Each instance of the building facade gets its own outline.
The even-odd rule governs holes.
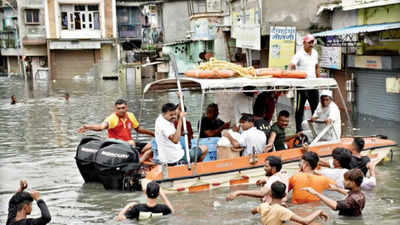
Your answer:
[[[315,34],[325,43],[326,55],[322,54],[321,57],[328,58],[335,54],[334,61],[341,62],[334,66],[327,64],[321,66],[329,69],[331,76],[335,78],[341,86],[342,92],[348,102],[350,108],[355,112],[388,120],[400,121],[400,93],[399,89],[400,77],[400,1],[386,1],[374,0],[362,2],[351,0],[343,0],[338,8],[333,9],[330,13],[331,19],[332,30]]]
[[[47,51],[49,68],[52,79],[70,79],[76,76],[85,76],[94,70],[103,78],[116,76],[115,71],[118,61],[118,49],[116,43],[117,31],[116,8],[116,4],[115,0],[46,0],[46,21]]]
[[[24,66],[25,74],[29,79],[36,77],[38,70],[45,70],[47,71],[48,67],[47,62],[48,61],[47,57],[46,34],[44,1],[40,0],[19,0],[17,10],[18,8],[18,17],[19,37],[21,45],[24,62]]]
[[[8,1],[6,0],[1,2],[1,6],[0,13],[1,21],[0,32],[1,50],[0,65],[1,73],[12,75],[23,75],[23,62],[22,55],[23,57],[22,49],[19,36],[18,17],[18,8],[17,1]]]

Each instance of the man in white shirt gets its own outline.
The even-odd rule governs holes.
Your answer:
[[[334,132],[333,130],[327,131],[329,132],[325,135],[324,135],[323,139],[328,141],[340,139],[341,135],[341,122],[340,111],[338,107],[332,100],[332,91],[328,90],[322,90],[321,93],[320,102],[311,119],[312,122],[315,122],[316,120],[320,120],[324,121],[326,125],[327,125],[333,124]]]
[[[313,49],[313,46],[315,39],[312,35],[309,34],[303,37],[303,48],[295,54],[290,62],[289,67],[290,70],[297,70],[302,71],[307,73],[307,79],[311,79],[320,77],[318,62],[318,55],[317,51]],[[295,118],[296,118],[296,133],[302,131],[302,124],[304,112],[304,106],[307,100],[308,100],[313,114],[317,106],[319,97],[318,90],[297,90],[297,102]]]
[[[322,167],[317,173],[319,173],[324,176],[326,176],[330,178],[335,181],[337,186],[342,189],[344,188],[344,173],[346,173],[350,168],[350,164],[352,157],[352,155],[350,151],[346,149],[342,148],[336,148],[332,151],[333,165],[334,168],[326,168]]]
[[[179,142],[181,136],[183,117],[187,114],[183,112],[179,114],[177,119],[176,105],[171,103],[167,103],[162,106],[162,114],[160,114],[155,123],[155,138],[158,148],[159,160],[163,163],[167,163],[170,167],[179,164],[187,164],[186,151],[182,147]],[[198,148],[192,148],[190,151],[190,160],[192,163],[195,159],[197,153],[197,160],[202,161],[205,157],[208,150],[206,146],[201,146]],[[174,123],[175,120],[178,120],[177,128],[175,128]]]
[[[243,156],[253,154],[253,148],[256,154],[263,153],[266,143],[266,138],[265,133],[257,129],[254,125],[253,116],[248,114],[245,114],[240,118],[239,123],[243,131],[240,136],[237,140],[232,137],[229,132],[224,132],[223,136],[228,138],[234,148],[244,147]]]
[[[230,193],[226,198],[227,201],[233,200],[239,196],[245,196],[258,198],[262,198],[264,202],[268,202],[272,199],[267,198],[269,193],[271,189],[271,185],[278,180],[286,185],[286,193],[288,193],[288,179],[289,181],[288,175],[285,171],[281,171],[282,165],[282,161],[280,157],[274,156],[268,156],[265,161],[264,169],[266,173],[266,177],[257,181],[255,184],[264,186],[259,190],[241,190]],[[285,197],[282,202],[284,202],[288,199]]]
[[[335,148],[332,152],[333,161],[327,162],[320,160],[318,165],[322,166],[320,170],[315,172],[328,177],[335,181],[337,186],[342,189],[344,188],[344,173],[345,173],[352,168],[351,163],[353,159],[352,153],[350,150],[343,148]],[[370,176],[364,176],[361,186],[361,190],[370,190],[376,187],[376,178],[375,169],[376,163],[370,162],[368,168]]]

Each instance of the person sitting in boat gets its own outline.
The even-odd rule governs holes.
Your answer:
[[[328,90],[321,90],[320,101],[311,119],[311,122],[316,122],[314,121],[320,120],[324,121],[326,125],[333,124],[333,130],[328,131],[328,133],[324,135],[322,139],[327,141],[331,141],[340,139],[341,135],[341,124],[340,111],[337,105],[333,102],[332,97],[332,91]],[[303,121],[303,128],[304,130],[308,127],[306,121]]]
[[[266,175],[266,177],[257,181],[256,184],[264,186],[259,190],[241,190],[235,191],[229,194],[226,198],[227,202],[233,200],[240,196],[246,196],[250,197],[259,198],[263,200],[263,202],[269,202],[272,200],[268,196],[271,190],[271,186],[274,182],[279,181],[283,183],[288,187],[288,176],[285,171],[281,172],[282,166],[282,161],[280,157],[274,156],[268,156],[265,161],[264,168]],[[287,198],[286,197],[282,199],[282,202],[286,202]],[[287,187],[286,189],[286,195],[287,193]]]
[[[268,139],[268,142],[263,152],[267,152],[272,150],[274,151],[278,151],[287,149],[285,142],[293,138],[301,135],[301,131],[295,135],[285,136],[285,129],[288,125],[289,121],[289,117],[290,115],[288,111],[284,110],[283,110],[279,112],[277,121],[271,128],[270,135]]]
[[[240,135],[239,139],[237,140],[232,137],[229,132],[223,132],[223,136],[227,138],[230,142],[234,148],[244,147],[242,155],[245,156],[249,155],[253,153],[257,154],[262,153],[265,147],[266,141],[266,137],[264,133],[254,127],[254,123],[253,116],[249,114],[242,116],[239,121],[239,126],[243,131]]]
[[[151,143],[137,143],[132,140],[131,133],[132,128],[136,130],[136,132],[149,135],[154,137],[154,132],[141,127],[140,126],[133,113],[128,112],[128,105],[126,101],[122,99],[118,99],[115,103],[115,112],[106,118],[103,123],[99,124],[92,125],[84,124],[78,131],[79,133],[83,133],[89,130],[96,131],[101,131],[107,128],[108,137],[125,141],[133,147],[137,147],[141,150],[144,148],[151,148]]]
[[[281,205],[282,199],[286,197],[285,189],[287,189],[287,185],[279,181],[275,181],[271,186],[271,190],[267,195],[272,199],[270,203],[261,203],[258,207],[251,210],[251,214],[255,214],[259,213],[261,216],[261,221],[263,225],[279,225],[286,224],[287,221],[292,221],[296,223],[305,224],[310,224],[318,217],[320,217],[326,221],[327,221],[328,217],[326,213],[321,210],[316,211],[307,216],[300,216],[296,214],[287,208]]]
[[[341,189],[333,185],[331,186],[331,190],[336,191],[346,196],[347,197],[343,200],[336,201],[325,196],[320,192],[316,191],[311,187],[303,188],[303,190],[317,197],[328,206],[332,209],[339,211],[339,215],[346,216],[362,216],[362,211],[365,206],[366,200],[365,195],[361,191],[360,185],[362,184],[363,178],[363,172],[359,169],[352,169],[344,174],[344,185],[346,189]]]
[[[170,165],[185,164],[187,163],[186,152],[179,143],[182,131],[183,118],[187,113],[181,112],[177,117],[176,105],[171,103],[167,103],[162,106],[162,112],[156,120],[155,125],[155,138],[158,149],[158,158],[162,163],[166,163]],[[198,161],[202,161],[205,157],[208,151],[207,146],[202,145],[198,148],[194,148],[190,150],[190,160],[192,163],[196,157]],[[178,121],[176,129],[174,126],[174,122],[176,120]]]
[[[23,180],[20,181],[20,186],[16,193],[13,195],[9,201],[8,216],[6,223],[6,225],[45,225],[51,221],[51,216],[47,206],[45,202],[40,198],[40,194],[38,191],[32,190],[30,192],[24,191],[28,186],[27,182]],[[41,217],[33,219],[34,218],[27,218],[27,216],[31,214],[32,210],[32,204],[33,200],[35,200],[41,212]]]
[[[159,184],[154,181],[147,183],[145,192],[147,197],[147,204],[137,204],[134,202],[127,204],[117,217],[116,220],[119,221],[126,219],[138,219],[136,220],[148,219],[152,217],[157,217],[174,213],[174,209],[166,196],[160,188]],[[160,196],[164,204],[157,204],[157,200],[158,196]]]
[[[329,178],[321,175],[316,175],[315,170],[318,164],[319,156],[315,152],[309,151],[303,154],[301,161],[300,168],[300,172],[297,173],[291,176],[289,180],[289,192],[293,190],[291,202],[295,204],[299,204],[317,201],[319,201],[319,198],[302,189],[306,187],[311,187],[320,193],[328,189],[330,184],[336,184],[336,182]]]
[[[270,135],[271,125],[272,118],[275,111],[275,107],[279,97],[281,94],[281,92],[275,92],[271,91],[269,92],[263,92],[257,96],[253,107],[254,117],[254,124],[256,128],[264,132],[267,138],[268,139]]]
[[[218,105],[214,103],[212,103],[208,105],[207,110],[204,116],[202,117],[201,122],[200,134],[200,138],[217,137],[221,137],[221,133],[223,129],[228,129],[230,126],[230,122],[225,123],[225,122],[217,118],[219,113],[218,109]]]

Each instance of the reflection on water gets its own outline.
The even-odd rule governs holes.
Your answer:
[[[126,193],[104,190],[101,184],[84,184],[74,161],[75,148],[81,138],[75,131],[84,123],[99,123],[112,112],[114,102],[118,97],[128,98],[130,110],[139,116],[141,93],[141,88],[133,86],[128,88],[119,81],[98,81],[94,80],[58,81],[50,83],[32,83],[0,77],[0,202],[0,223],[4,224],[7,216],[7,202],[16,189],[20,179],[28,179],[30,187],[40,191],[50,209],[52,216],[52,224],[117,224],[113,219],[124,205],[131,201],[142,202],[146,200],[142,193]],[[175,215],[139,223],[142,224],[260,224],[260,216],[251,216],[250,209],[258,205],[258,201],[248,198],[241,198],[229,203],[224,200],[229,188],[220,189],[193,194],[181,193],[169,196],[177,211]],[[296,213],[307,214],[317,207],[324,209],[329,213],[330,218],[327,224],[398,224],[400,220],[400,197],[398,193],[400,186],[400,169],[399,160],[400,154],[396,153],[393,161],[378,168],[378,188],[367,193],[367,205],[363,212],[363,218],[357,220],[340,217],[325,206],[309,204],[291,207]],[[356,121],[356,127],[362,128],[358,133],[364,135],[381,134],[388,135],[392,140],[400,141],[399,123],[378,120],[360,116]],[[159,113],[162,102],[177,102],[175,92],[167,94],[153,94],[146,98],[142,116],[140,120],[141,126],[153,128],[155,119]],[[188,103],[189,119],[194,125],[200,116],[199,93],[185,93],[185,102]],[[20,103],[10,106],[9,99],[14,93]],[[71,97],[67,103],[63,98],[64,92],[69,92]],[[39,216],[39,210],[35,205],[32,216]],[[254,185],[234,188],[255,189]],[[336,193],[327,193],[332,197],[340,198]],[[131,224],[137,222],[127,221],[121,224]],[[206,102],[211,102],[214,98],[207,98]]]

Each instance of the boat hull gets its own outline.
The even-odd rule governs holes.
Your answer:
[[[266,158],[272,155],[281,157],[284,163],[282,171],[286,171],[290,175],[299,170],[299,162],[303,153],[302,149],[298,148],[288,150],[255,155],[253,159],[249,156],[236,158],[197,163],[192,165],[192,170],[188,170],[187,165],[175,166],[162,169],[162,166],[156,166],[147,171],[145,179],[142,179],[142,184],[144,188],[147,183],[154,180],[158,182],[166,193],[183,192],[193,192],[212,189],[225,186],[230,186],[242,184],[253,184],[259,179],[265,176],[265,172],[263,166]],[[374,162],[381,162],[390,153],[392,148],[396,143],[389,140],[377,138],[365,138],[365,149],[361,154],[368,155]],[[351,149],[352,138],[344,138],[339,142],[309,147],[309,150],[315,152],[322,158],[329,158],[333,149],[340,147]]]

